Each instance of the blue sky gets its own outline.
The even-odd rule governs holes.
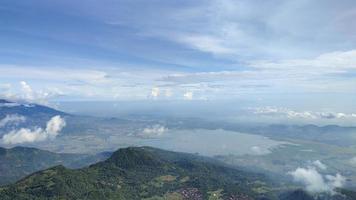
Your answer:
[[[356,6],[355,0],[288,0],[196,0],[192,1],[140,0],[88,0],[84,2],[75,0],[2,0],[0,6],[0,94],[7,98],[17,98],[40,102],[59,100],[172,100],[176,101],[195,100],[213,101],[224,100],[239,100],[250,101],[259,106],[290,107],[300,110],[309,109],[339,112],[351,111],[356,112],[356,54]]]

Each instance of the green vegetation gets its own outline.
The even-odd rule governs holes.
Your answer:
[[[102,160],[108,157],[102,154],[90,156],[89,155],[73,154],[59,154],[33,148],[23,147],[16,147],[11,149],[0,148],[0,185],[8,184],[16,181],[28,175],[37,171],[41,170],[58,165],[64,165],[68,167],[73,168],[83,167],[88,165]]]
[[[0,187],[0,194],[1,200],[12,200],[83,199],[112,199],[133,200],[137,199],[152,200],[185,200],[189,199],[200,200],[206,199],[211,200],[233,199],[246,200],[327,200],[350,200],[355,199],[355,192],[339,188],[340,195],[329,196],[329,194],[311,195],[302,190],[293,189],[287,192],[273,184],[263,176],[229,167],[215,160],[190,154],[170,152],[148,147],[131,147],[117,150],[108,160],[80,169],[69,169],[60,165],[30,175],[14,184]]]
[[[242,197],[245,199],[253,199],[262,194],[254,193],[254,188],[261,184],[264,177],[256,174],[243,172],[226,166],[220,163],[213,163],[208,159],[188,154],[170,152],[147,147],[135,148],[132,147],[118,150],[107,160],[85,168],[79,169],[68,169],[62,166],[53,167],[43,171],[37,172],[19,181],[15,184],[10,185],[0,188],[0,195],[3,200],[22,199],[123,199],[151,199],[168,199],[172,200],[181,199],[224,199]],[[269,187],[264,182],[265,187]]]

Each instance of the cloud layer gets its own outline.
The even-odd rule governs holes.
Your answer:
[[[44,129],[37,127],[33,129],[26,128],[22,128],[18,130],[14,130],[4,135],[2,139],[3,143],[8,144],[15,144],[28,143],[46,141],[44,140],[52,139],[56,138],[60,132],[66,125],[66,123],[64,119],[59,116],[54,116],[48,121],[45,129]]]
[[[154,126],[144,128],[142,132],[138,134],[140,136],[146,138],[153,138],[163,136],[164,134],[168,129],[164,126],[157,124],[156,125],[152,125]]]
[[[11,115],[6,115],[5,118],[1,119],[0,122],[0,128],[4,127],[8,125],[14,125],[12,124],[18,125],[16,124],[22,123],[26,121],[26,117],[25,117],[21,115],[13,114]]]
[[[338,172],[335,176],[331,175],[324,175],[318,172],[317,167],[316,169],[314,166],[310,166],[306,168],[299,167],[294,171],[288,173],[293,177],[295,181],[305,185],[305,189],[310,192],[315,193],[326,192],[330,193],[334,193],[336,188],[338,188],[343,187],[347,179],[340,174]],[[326,170],[326,166],[319,161],[316,161],[312,163],[314,164],[314,165],[322,170]]]
[[[249,110],[252,110],[254,114],[260,115],[271,116],[277,116],[281,117],[290,118],[315,119],[356,119],[356,113],[347,113],[337,112],[339,113],[331,112],[323,112],[303,111],[296,111],[291,109],[279,107],[260,107],[256,108],[252,108]]]
[[[4,4],[4,20],[11,24],[2,35],[0,50],[0,96],[8,98],[21,98],[31,101],[45,103],[53,98],[57,100],[145,100],[150,99],[189,100],[192,96],[189,92],[193,93],[193,99],[224,100],[239,100],[257,103],[277,102],[273,105],[282,106],[286,96],[292,104],[311,99],[315,102],[324,102],[327,97],[329,104],[345,108],[355,113],[354,107],[356,86],[355,72],[356,60],[356,31],[355,27],[356,5],[353,0],[344,0],[337,2],[331,0],[299,1],[220,0],[170,1],[159,0],[152,2],[147,6],[144,0],[129,1],[93,0],[83,5],[78,1],[58,1],[54,7],[53,2],[33,1],[30,5],[27,1],[14,0]],[[319,103],[315,103],[315,107],[322,107]],[[43,17],[47,20],[38,23]]]

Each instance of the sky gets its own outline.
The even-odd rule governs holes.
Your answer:
[[[85,1],[73,0],[1,0],[0,8],[0,94],[3,98],[18,99],[42,103],[54,101],[223,101],[250,102],[251,109],[258,113],[286,114],[290,111],[301,113],[312,110],[316,116],[322,116],[321,112],[340,113],[352,116],[356,111],[356,22],[356,2],[352,0],[234,0],[150,0],[89,0]]]

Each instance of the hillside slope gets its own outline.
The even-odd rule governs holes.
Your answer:
[[[37,171],[41,170],[58,165],[64,165],[68,167],[75,168],[83,167],[96,162],[106,159],[109,155],[101,154],[95,155],[73,154],[64,154],[54,153],[47,151],[34,148],[24,147],[15,147],[10,149],[0,148],[0,185],[8,184],[16,181],[28,175]]]
[[[269,188],[263,180],[262,176],[233,169],[200,157],[187,154],[170,152],[147,147],[131,147],[116,151],[110,158],[103,162],[98,163],[86,168],[74,170],[68,169],[62,166],[58,166],[42,171],[33,174],[20,181],[15,184],[0,188],[0,195],[4,200],[9,199],[134,199],[217,199],[221,198],[226,199],[240,199],[244,200],[255,199],[259,196],[267,195]]]

